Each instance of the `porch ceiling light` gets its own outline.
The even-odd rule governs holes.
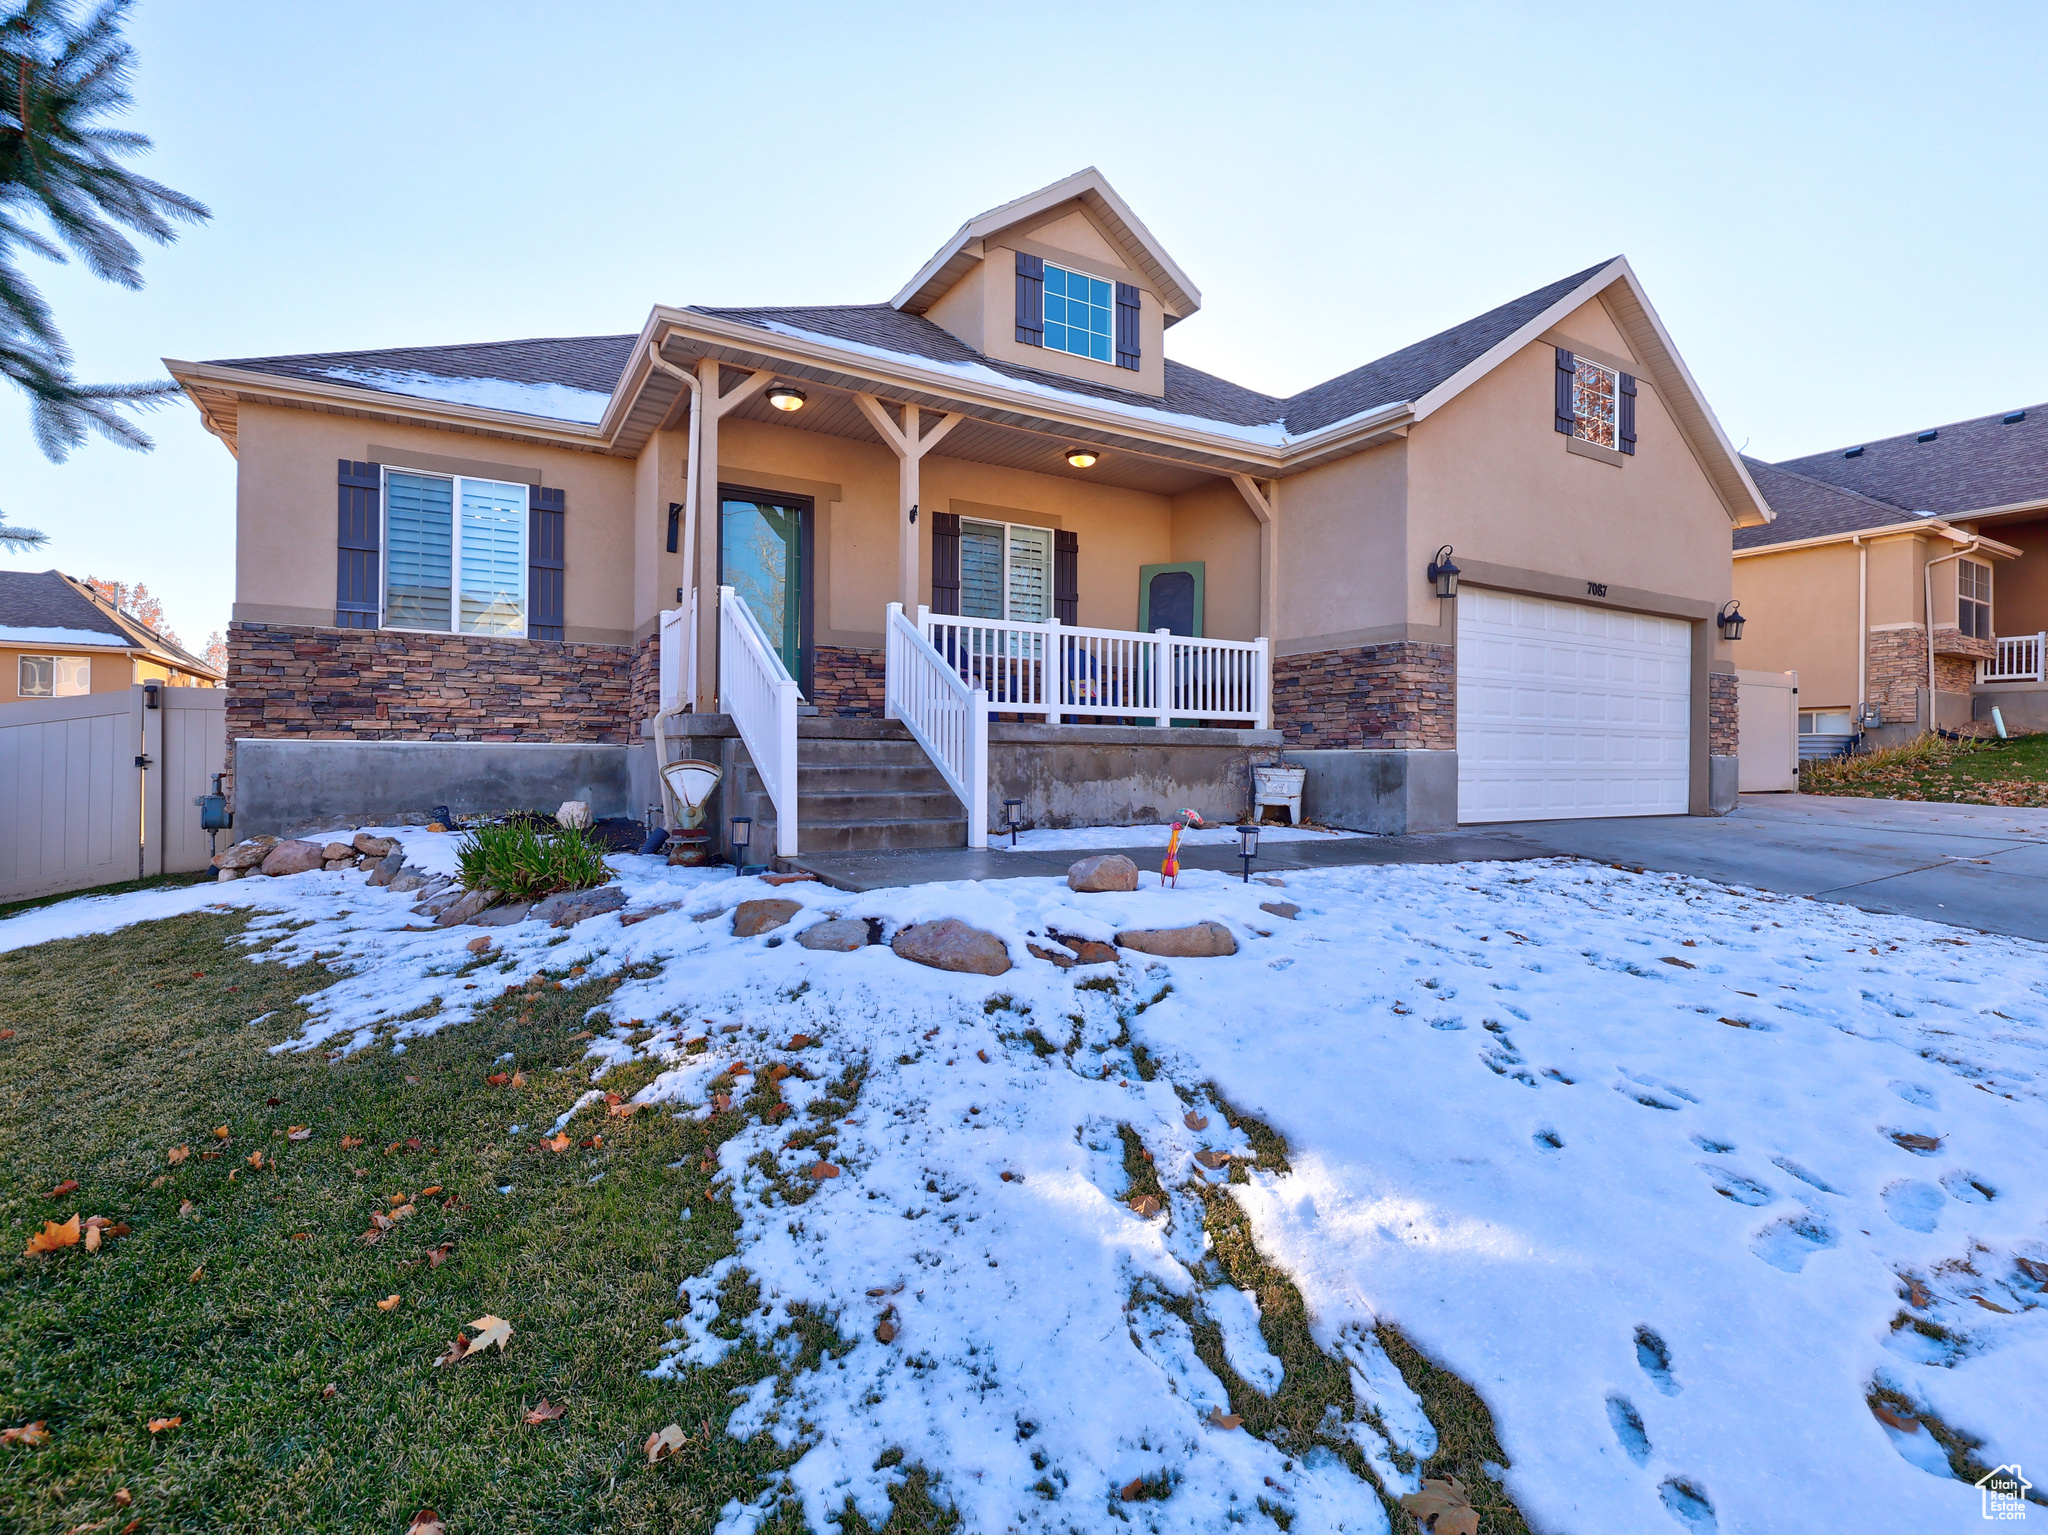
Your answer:
[[[1092,467],[1100,460],[1097,450],[1081,447],[1073,447],[1066,450],[1064,457],[1069,465],[1077,469],[1087,469]]]
[[[804,392],[791,386],[779,384],[768,389],[766,396],[769,403],[776,409],[787,412],[793,412],[800,409],[806,403],[807,397]]]
[[[1441,547],[1426,569],[1427,579],[1435,586],[1435,595],[1440,599],[1454,599],[1457,595],[1460,570],[1452,560],[1452,546],[1446,545]]]
[[[1738,601],[1731,598],[1715,618],[1723,639],[1733,641],[1741,639],[1746,619],[1740,611]]]

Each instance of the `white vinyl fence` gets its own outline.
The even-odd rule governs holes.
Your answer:
[[[984,689],[993,711],[1043,715],[1049,724],[1063,719],[1150,718],[1162,726],[1173,720],[1205,722],[1248,721],[1260,728],[1270,727],[1270,672],[1267,640],[1237,641],[1178,636],[1163,628],[1152,633],[943,615],[920,607],[917,627],[932,647],[972,685]]]
[[[2044,680],[2044,654],[2048,654],[2048,632],[2030,635],[1996,637],[1994,659],[1979,663],[1979,682],[2028,681],[2039,682]]]
[[[212,776],[224,769],[226,692],[217,688],[135,688],[129,690],[0,705],[0,901],[18,900],[205,867],[210,857],[209,838],[199,827],[198,798],[211,790]]]

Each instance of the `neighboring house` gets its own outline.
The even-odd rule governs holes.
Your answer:
[[[2043,631],[2048,629],[2048,407],[2033,406],[1768,465],[1749,460],[1751,474],[1777,515],[1772,524],[1735,533],[1735,590],[1750,624],[1747,665],[1798,672],[1804,750],[1834,749],[1859,731],[1879,743],[1897,742],[1938,724],[1945,729],[1988,718],[1994,705],[2012,730],[2048,730],[2048,677],[2043,668]]]
[[[0,704],[122,690],[155,680],[170,686],[220,686],[223,674],[127,614],[84,583],[53,569],[41,572],[0,571]]]
[[[1179,807],[1197,749],[1233,752],[1231,816],[1244,814],[1244,758],[1279,746],[1310,767],[1310,813],[1379,831],[1511,818],[1723,811],[1734,803],[1734,654],[1713,622],[1730,593],[1728,533],[1770,516],[1624,259],[1606,261],[1284,400],[1169,359],[1165,333],[1201,308],[1195,284],[1093,169],[970,220],[886,304],[653,309],[637,334],[167,364],[239,463],[229,730],[241,762],[257,743],[302,743],[293,782],[335,784],[341,756],[303,743],[474,743],[477,754],[385,753],[380,781],[422,796],[468,761],[531,764],[556,747],[565,781],[596,773],[597,748],[638,747],[663,701],[684,708],[683,745],[738,728],[771,795],[787,801],[800,757],[805,847],[961,839],[961,807],[835,800],[831,773],[888,759],[909,720],[959,801],[1022,797],[1034,822],[1159,816]],[[961,677],[988,695],[991,784],[935,735]],[[788,751],[764,733],[785,671],[810,709]],[[1443,598],[1431,570],[1446,549],[1459,595]],[[414,788],[397,763],[433,763]],[[653,798],[644,761],[631,794]]]

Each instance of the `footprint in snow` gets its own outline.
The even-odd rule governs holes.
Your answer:
[[[1658,1333],[1646,1326],[1639,1326],[1635,1332],[1635,1347],[1639,1366],[1664,1395],[1675,1396],[1682,1390],[1673,1376],[1668,1346]]]
[[[1932,1184],[1917,1180],[1902,1180],[1886,1186],[1880,1196],[1888,1215],[1894,1223],[1908,1230],[1924,1233],[1935,1231],[1945,1201],[1943,1191]]]
[[[1780,1169],[1821,1192],[1838,1195],[1840,1191],[1829,1184],[1818,1176],[1792,1160],[1781,1156],[1772,1156],[1771,1161]]]
[[[1667,1510],[1678,1522],[1696,1535],[1716,1535],[1718,1525],[1712,1505],[1703,1489],[1688,1480],[1674,1477],[1666,1480],[1659,1487],[1660,1496]]]
[[[1963,1170],[1952,1170],[1941,1178],[1941,1183],[1951,1196],[1961,1202],[1975,1204],[1988,1204],[1998,1197],[1996,1189]]]
[[[1739,1204],[1755,1207],[1771,1203],[1776,1197],[1775,1192],[1768,1187],[1748,1178],[1709,1164],[1700,1164],[1701,1170],[1706,1173],[1715,1191]]]
[[[1641,1467],[1647,1464],[1651,1448],[1648,1436],[1639,1413],[1627,1399],[1617,1394],[1606,1398],[1607,1413],[1618,1442],[1636,1466]]]
[[[1752,1251],[1764,1262],[1787,1273],[1798,1274],[1815,1251],[1834,1246],[1837,1240],[1834,1232],[1816,1216],[1809,1213],[1779,1220],[1763,1228],[1752,1240]]]
[[[1918,1107],[1932,1109],[1938,1106],[1934,1093],[1926,1087],[1908,1082],[1896,1081],[1888,1085],[1903,1100]]]

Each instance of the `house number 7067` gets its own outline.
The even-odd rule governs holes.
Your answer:
[[[1608,590],[1606,583],[1587,581],[1586,586],[1586,594],[1591,596],[1606,597]]]

